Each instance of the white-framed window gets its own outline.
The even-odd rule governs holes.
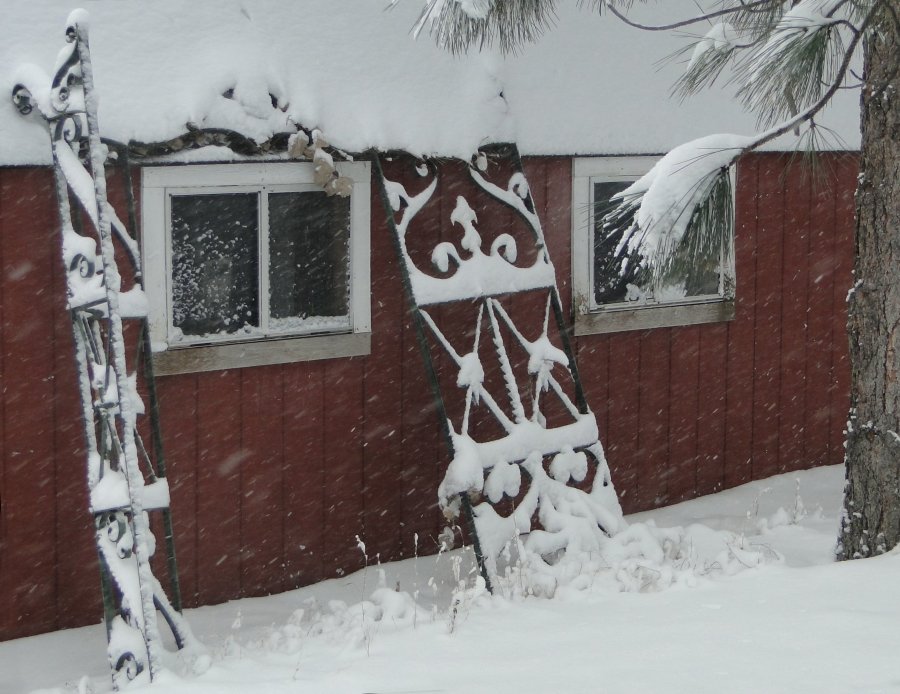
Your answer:
[[[732,234],[724,228],[720,237],[702,247],[681,251],[663,283],[655,282],[633,257],[640,249],[620,243],[630,220],[604,228],[601,221],[611,205],[611,198],[649,171],[659,158],[651,156],[576,158],[573,163],[573,225],[572,248],[573,288],[576,334],[592,334],[733,320],[735,283]]]
[[[338,174],[353,181],[350,197],[330,196],[313,181],[313,165],[304,161],[147,167],[142,170],[142,227],[144,274],[155,363],[160,374],[229,368],[369,353],[370,322],[369,224],[370,220],[370,165],[365,162],[337,163]]]

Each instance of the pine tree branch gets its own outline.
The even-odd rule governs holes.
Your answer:
[[[875,0],[860,26],[858,32],[854,34],[845,51],[843,59],[838,69],[834,80],[828,90],[813,104],[800,114],[763,133],[755,140],[744,148],[739,155],[755,150],[803,124],[812,120],[830,101],[843,85],[856,50],[860,43],[871,20],[881,5],[889,0]]]
[[[833,26],[845,26],[851,33],[855,35],[860,33],[860,30],[853,24],[849,21],[845,19],[835,20],[835,21],[830,24]]]
[[[623,13],[616,9],[611,0],[606,0],[605,5],[608,10],[621,21],[632,27],[647,31],[668,31],[717,18],[747,11],[768,3],[771,0],[758,0],[748,3],[743,3],[739,6],[727,8],[680,21],[666,25],[645,25],[632,21]]]
[[[837,11],[841,9],[845,5],[852,0],[841,0],[835,4],[827,14],[826,16],[830,18],[834,16]]]
[[[645,189],[636,190],[631,198],[621,198],[619,208],[613,211],[609,219],[614,220],[626,213],[633,214],[648,204],[651,210],[658,209],[660,201],[666,201],[666,187],[656,194],[651,205],[647,199],[653,192],[658,178],[689,176],[680,200],[674,200],[667,213],[674,220],[649,217],[651,224],[662,223],[671,225],[671,230],[657,231],[649,257],[641,260],[653,275],[655,282],[661,282],[671,264],[675,262],[681,246],[688,238],[705,238],[703,229],[713,229],[723,222],[722,210],[712,209],[710,182],[733,165],[743,155],[757,149],[808,122],[808,136],[812,142],[818,133],[814,119],[840,89],[845,88],[853,59],[874,17],[881,11],[884,4],[895,0],[873,0],[866,15],[859,20],[859,27],[841,49],[838,63],[824,93],[801,112],[758,135],[740,139],[732,146],[726,141],[705,152],[698,150],[696,142],[685,145],[687,153],[696,149],[692,157],[663,164],[682,148],[677,148],[657,164],[660,168],[656,177],[647,181]],[[627,240],[632,253],[637,253],[650,229],[640,229],[636,217],[634,223],[640,233]],[[679,225],[683,223],[686,214],[691,216],[688,224],[679,232]],[[714,157],[715,167],[701,161],[708,157]],[[686,170],[697,165],[698,171],[690,172]]]

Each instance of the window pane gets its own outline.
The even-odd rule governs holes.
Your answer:
[[[616,206],[609,199],[629,186],[631,182],[594,182],[594,294],[596,304],[642,301],[658,303],[681,301],[695,297],[720,295],[724,235],[727,229],[710,229],[701,224],[693,225],[693,232],[688,232],[673,257],[668,269],[655,286],[650,272],[640,266],[642,258],[640,248],[629,253],[621,242],[633,223],[633,214],[604,223],[603,216]]]
[[[626,248],[618,249],[623,236],[632,223],[633,214],[613,225],[603,226],[603,216],[615,206],[610,202],[610,198],[628,187],[632,182],[594,182],[593,186],[594,252],[594,285],[595,303],[600,304],[626,301],[627,286],[640,281],[635,275],[636,262],[627,264],[629,268],[622,274],[622,267],[628,257]]]
[[[173,258],[172,265],[173,325],[187,335],[201,335],[221,333],[233,333],[246,327],[259,327],[258,288],[258,195],[254,193],[191,195],[171,196]]]
[[[349,309],[349,271],[350,199],[316,192],[269,193],[270,315],[272,327],[284,329],[295,327],[318,327],[329,329],[346,326]]]

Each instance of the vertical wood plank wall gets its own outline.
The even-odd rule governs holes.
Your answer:
[[[372,195],[372,353],[366,357],[160,378],[159,384],[184,598],[188,606],[280,591],[359,569],[365,562],[355,537],[365,540],[370,562],[408,556],[432,551],[443,520],[435,505],[440,466],[446,457],[400,283],[397,263],[378,197]],[[823,154],[823,162],[834,178],[832,187],[813,185],[795,169],[786,173],[786,156],[764,154],[745,157],[738,170],[736,235],[737,315],[734,322],[578,338],[576,348],[588,399],[595,412],[624,508],[630,512],[684,500],[779,472],[840,462],[849,388],[844,303],[852,265],[855,156]],[[70,330],[64,307],[51,173],[44,169],[0,169],[0,640],[99,621],[101,615],[96,562],[90,531]],[[551,248],[565,305],[571,302],[571,161],[566,158],[532,158],[525,164]],[[449,176],[442,184],[441,220],[434,219],[435,241],[448,232],[455,182]]]

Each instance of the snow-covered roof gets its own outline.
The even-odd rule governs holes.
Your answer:
[[[186,124],[234,129],[261,141],[283,128],[288,117],[309,128],[320,128],[331,143],[345,150],[402,149],[417,153],[468,156],[478,145],[491,141],[516,141],[525,154],[599,154],[658,153],[711,132],[752,133],[755,118],[742,112],[727,90],[704,93],[682,104],[668,94],[683,65],[657,63],[687,41],[687,37],[629,29],[610,16],[601,17],[572,0],[560,3],[558,27],[519,54],[503,58],[493,50],[452,57],[424,35],[415,40],[409,32],[422,6],[421,0],[402,0],[390,10],[388,0],[161,0],[152,2],[80,0],[91,16],[90,32],[103,135],[118,140],[165,141],[185,132]],[[78,0],[5,0],[0,32],[0,96],[10,93],[22,64],[33,63],[49,73],[63,42],[64,22]],[[8,98],[0,98],[0,166],[49,162],[48,136],[34,123],[19,116]],[[843,137],[843,147],[858,148],[858,94],[841,94],[822,122]],[[697,8],[693,0],[668,0],[634,8],[652,21],[694,14]],[[284,111],[272,109],[271,93]]]

